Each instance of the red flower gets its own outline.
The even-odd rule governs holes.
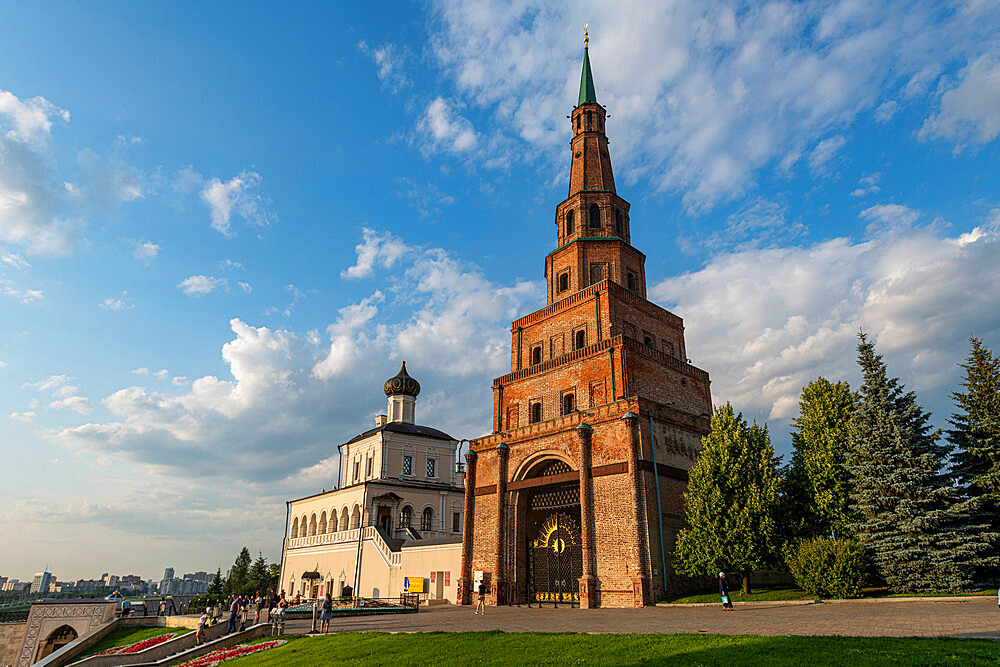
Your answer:
[[[94,655],[109,655],[123,653],[134,653],[159,644],[173,638],[176,634],[170,633],[161,635],[123,646],[113,647],[100,652]]]
[[[197,659],[182,664],[180,667],[211,667],[224,661],[240,657],[285,644],[286,640],[275,640],[256,644],[243,644],[228,648],[218,649]]]

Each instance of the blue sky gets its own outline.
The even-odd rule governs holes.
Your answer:
[[[489,431],[492,380],[508,365],[509,321],[544,304],[543,257],[554,245],[553,208],[565,196],[569,161],[567,115],[577,94],[583,24],[589,21],[597,97],[605,106],[619,193],[631,202],[633,243],[646,253],[650,297],[685,318],[689,355],[712,375],[714,396],[769,424],[778,452],[788,451],[788,425],[801,386],[818,375],[856,381],[853,348],[858,327],[872,331],[890,366],[943,423],[970,332],[1000,348],[996,299],[1000,268],[1000,8],[993,2],[781,3],[670,2],[542,4],[485,0],[455,4],[241,6],[234,3],[3,3],[0,48],[0,442],[5,480],[0,491],[0,574],[23,578],[45,565],[67,580],[111,570],[158,577],[166,565],[189,571],[227,565],[242,544],[277,558],[286,499],[330,487],[337,470],[336,445],[364,429],[385,407],[380,385],[404,360],[423,386],[417,420],[467,438]]]

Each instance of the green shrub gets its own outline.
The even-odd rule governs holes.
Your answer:
[[[850,598],[859,596],[866,577],[867,562],[863,550],[855,541],[846,539],[832,539],[820,537],[802,541],[790,549],[786,556],[786,562],[798,585],[809,594],[819,598]]]

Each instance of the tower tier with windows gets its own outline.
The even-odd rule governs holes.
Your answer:
[[[571,164],[568,197],[556,206],[556,247],[545,259],[547,306],[512,322],[511,372],[494,380],[494,432],[472,442],[467,467],[466,516],[473,517],[474,533],[466,532],[462,582],[475,571],[490,572],[492,602],[578,599],[583,606],[630,606],[648,604],[656,597],[686,584],[674,575],[666,557],[681,526],[687,474],[700,449],[700,438],[708,433],[711,399],[708,373],[688,363],[682,319],[646,299],[645,255],[631,245],[629,205],[616,191],[606,132],[607,111],[598,103],[588,53],[585,47],[579,99],[571,115]],[[540,568],[531,545],[547,544],[551,536],[534,534],[543,524],[571,541],[578,520],[579,562],[558,565],[571,571],[579,592],[540,590],[551,563]]]

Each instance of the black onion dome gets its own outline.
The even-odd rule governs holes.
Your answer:
[[[406,370],[405,361],[403,361],[401,369],[397,375],[387,380],[384,384],[384,393],[388,396],[401,394],[416,397],[420,391],[420,383],[407,374]]]

